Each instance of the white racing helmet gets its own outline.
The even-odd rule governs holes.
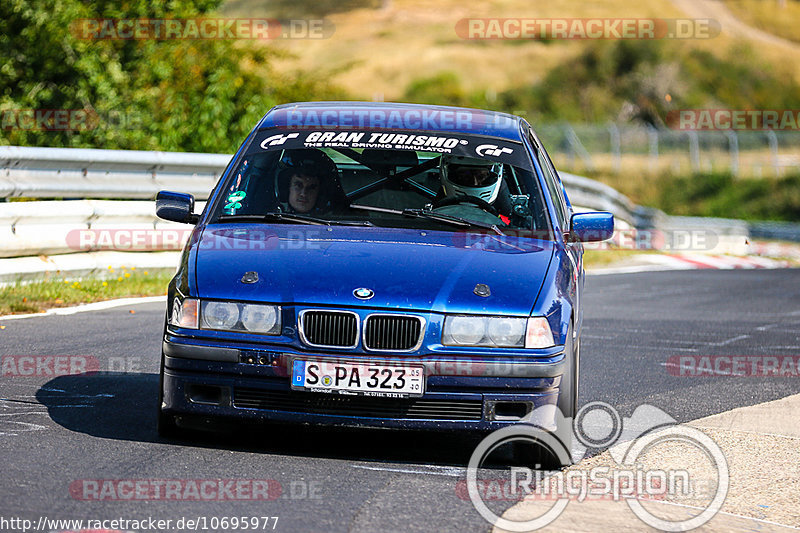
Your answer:
[[[502,178],[502,164],[496,162],[464,156],[443,155],[441,159],[440,168],[442,186],[447,197],[458,196],[471,196],[479,198],[491,204],[496,200],[501,188]]]

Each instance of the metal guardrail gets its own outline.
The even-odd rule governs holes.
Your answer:
[[[633,227],[639,227],[639,223],[642,216],[638,206],[634,204],[626,196],[609,186],[588,178],[564,172],[558,172],[565,187],[571,203],[576,206],[580,206],[599,211],[607,211],[612,213],[616,219],[624,221]]]
[[[40,199],[61,198],[81,198],[154,199],[158,191],[168,189],[191,193],[199,200],[205,200],[232,156],[223,154],[55,148],[0,146],[0,198],[27,197]],[[573,204],[593,209],[610,211],[619,219],[634,225],[636,221],[635,205],[622,194],[608,186],[587,178],[566,173],[560,173]]]
[[[768,240],[779,240],[800,242],[800,224],[788,222],[749,222],[750,235],[754,238]]]
[[[193,194],[199,199],[205,200],[232,156],[223,154],[57,148],[2,146],[0,150],[0,198],[27,197],[40,199],[59,198],[89,198],[154,199],[159,190],[170,189],[179,190]]]
[[[205,200],[232,156],[222,154],[181,153],[84,149],[0,147],[0,198],[20,197],[53,198],[124,198],[128,201],[95,200],[28,202],[0,202],[0,257],[52,255],[86,251],[74,244],[76,230],[116,229],[146,231],[188,227],[164,222],[155,216],[154,203],[141,201],[154,198],[158,190],[175,190],[192,193],[199,200]],[[640,229],[700,229],[743,241],[750,235],[800,241],[800,224],[748,223],[736,220],[669,216],[658,210],[637,206],[628,198],[611,187],[585,177],[560,172],[572,204],[586,209],[609,211],[624,225]]]
[[[52,255],[92,251],[102,249],[133,250],[180,250],[192,226],[160,220],[155,213],[155,203],[151,201],[140,201],[79,200],[72,201],[12,202],[0,204],[0,258],[41,255]],[[198,202],[195,208],[198,213],[204,208],[204,202]]]

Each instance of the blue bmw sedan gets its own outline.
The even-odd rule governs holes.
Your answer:
[[[501,113],[460,108],[384,103],[324,102],[281,105],[269,111],[244,141],[226,169],[201,214],[195,214],[193,196],[162,190],[156,201],[160,218],[196,225],[169,289],[162,349],[158,428],[163,436],[225,418],[343,426],[488,431],[523,421],[539,406],[554,406],[567,419],[574,417],[578,394],[583,279],[582,242],[609,239],[614,228],[611,213],[574,213],[557,172],[532,127],[522,118]]]

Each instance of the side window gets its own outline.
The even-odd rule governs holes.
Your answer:
[[[539,144],[531,138],[531,142],[535,148],[536,153],[539,164],[543,172],[548,192],[555,207],[557,217],[562,231],[567,227],[567,209],[558,184],[554,175],[549,161],[545,153],[539,149]]]
[[[558,187],[560,197],[565,206],[567,212],[569,212],[571,208],[571,205],[567,197],[566,192],[563,185],[563,182],[559,180],[558,174],[552,161],[552,160],[546,150],[541,146],[541,152],[540,156],[546,163],[551,172]]]

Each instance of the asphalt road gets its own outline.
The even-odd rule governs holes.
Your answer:
[[[0,487],[0,531],[20,531],[1,519],[24,518],[38,522],[41,517],[65,519],[172,519],[171,532],[179,518],[205,518],[208,531],[226,530],[212,525],[212,517],[279,517],[274,531],[487,531],[490,527],[455,490],[475,441],[456,436],[372,431],[328,431],[280,427],[248,428],[223,435],[198,435],[189,440],[162,442],[155,433],[158,358],[163,308],[155,303],[110,310],[0,322],[0,356],[83,356],[99,372],[58,377],[9,375],[0,376],[0,439],[3,483]],[[674,355],[800,355],[800,270],[720,271],[716,269],[587,277],[581,375],[581,404],[596,400],[609,402],[625,416],[646,402],[683,421],[800,392],[799,378],[755,377],[682,377],[669,374],[666,362]],[[117,480],[97,486],[120,487],[119,480],[219,480],[271,480],[281,485],[280,496],[271,501],[199,501],[129,500],[105,501],[85,500],[87,480]]]

